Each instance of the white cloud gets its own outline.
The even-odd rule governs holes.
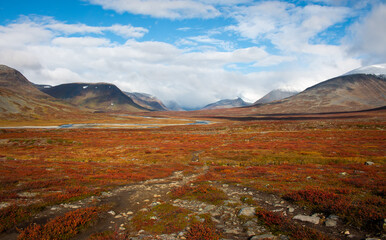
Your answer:
[[[269,40],[279,49],[286,52],[295,51],[301,51],[305,44],[309,44],[309,41],[319,33],[331,26],[342,21],[350,15],[350,9],[343,7],[336,7],[313,5],[309,5],[302,7],[285,2],[271,1],[259,2],[251,6],[236,7],[231,14],[237,21],[237,25],[231,26],[227,28],[237,32],[242,36],[258,42],[264,40]]]
[[[332,9],[322,8],[298,8],[290,4],[275,2],[265,2],[261,5],[252,4],[251,8],[243,7],[235,7],[238,11],[234,16],[239,23],[232,28],[243,36],[257,41],[261,38],[266,38],[277,44],[280,53],[272,54],[267,47],[257,45],[240,48],[229,45],[227,41],[204,35],[181,39],[179,44],[188,45],[195,50],[183,48],[167,43],[155,41],[141,41],[135,40],[147,33],[147,29],[132,27],[131,25],[91,26],[83,24],[69,24],[50,18],[23,18],[11,24],[0,27],[0,62],[20,70],[33,82],[54,85],[71,82],[112,82],[123,90],[151,93],[164,101],[175,101],[185,107],[196,108],[221,99],[241,97],[253,102],[274,88],[286,87],[303,89],[323,80],[339,75],[360,66],[360,61],[348,56],[344,47],[324,44],[311,44],[307,41],[316,34],[339,20]],[[103,33],[107,31],[130,38],[123,44],[113,42]],[[253,11],[258,10],[267,15],[263,20]],[[201,46],[214,46],[209,50],[201,50]],[[265,21],[269,24],[261,29],[259,24]],[[223,50],[219,51],[216,45],[224,45]],[[316,17],[320,12],[328,16]],[[282,20],[274,14],[281,14]],[[213,0],[210,4],[216,4],[217,0]]]
[[[367,16],[359,22],[355,24],[351,27],[351,36],[349,36],[345,39],[346,43],[350,46],[350,50],[355,56],[359,56],[363,58],[365,65],[368,65],[376,63],[382,63],[386,62],[386,33],[385,29],[386,17],[386,4],[380,4],[375,6],[374,5],[372,12]]]
[[[142,14],[160,18],[178,19],[195,18],[197,17],[202,18],[211,18],[219,16],[220,12],[213,6],[202,1],[186,0],[129,0],[131,1],[123,0],[87,0],[92,4],[101,5],[105,9],[110,9],[115,11],[119,13],[128,12],[136,14]]]

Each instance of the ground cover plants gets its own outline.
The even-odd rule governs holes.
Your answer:
[[[169,177],[176,171],[183,171],[184,175],[199,174],[196,180],[171,190],[168,196],[172,201],[177,198],[204,202],[209,204],[220,205],[227,200],[226,194],[214,184],[227,184],[275,195],[295,205],[305,208],[313,213],[332,214],[338,215],[343,224],[375,236],[384,235],[384,220],[386,216],[385,192],[386,188],[386,133],[386,123],[383,118],[364,118],[343,120],[261,121],[249,121],[245,122],[225,121],[213,125],[173,126],[149,129],[12,129],[0,130],[0,232],[4,235],[20,230],[18,239],[26,239],[30,236],[45,236],[46,232],[57,231],[65,240],[66,230],[56,230],[79,224],[72,221],[72,216],[82,216],[81,228],[71,227],[81,232],[89,220],[100,214],[97,210],[88,210],[91,215],[83,215],[83,211],[64,213],[37,225],[33,225],[33,216],[55,204],[69,203],[92,196],[99,196],[102,192],[146,180]],[[132,223],[133,231],[146,230],[155,234],[190,229],[185,232],[186,239],[215,239],[220,237],[217,232],[189,220],[189,211],[162,202],[151,211],[136,215]],[[296,238],[302,229],[279,216],[261,208],[256,213],[257,218],[275,230]],[[300,238],[311,239],[319,234],[311,229],[306,231],[309,235]],[[171,224],[167,219],[179,219],[180,225]],[[285,228],[278,223],[278,219],[289,222]],[[123,236],[109,229],[118,240]],[[103,239],[103,234],[94,235],[94,239]],[[197,171],[206,165],[207,171]],[[204,236],[197,236],[198,232],[205,232]],[[54,222],[55,230],[51,229]]]

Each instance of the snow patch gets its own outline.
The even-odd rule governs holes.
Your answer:
[[[89,87],[87,86],[83,86],[83,89],[87,89]]]
[[[357,74],[367,74],[382,75],[386,75],[386,63],[382,64],[378,64],[367,66],[361,67],[353,70],[344,74],[343,75],[343,76]]]

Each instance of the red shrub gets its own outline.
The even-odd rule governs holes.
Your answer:
[[[200,223],[195,223],[191,225],[189,230],[186,235],[186,239],[189,240],[218,240],[220,237],[220,235],[219,235],[214,227],[210,226]]]

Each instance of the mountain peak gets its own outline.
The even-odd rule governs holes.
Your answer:
[[[366,66],[361,67],[348,72],[342,75],[343,76],[358,74],[371,74],[379,76],[386,75],[386,63],[382,63],[384,64],[377,64]]]

